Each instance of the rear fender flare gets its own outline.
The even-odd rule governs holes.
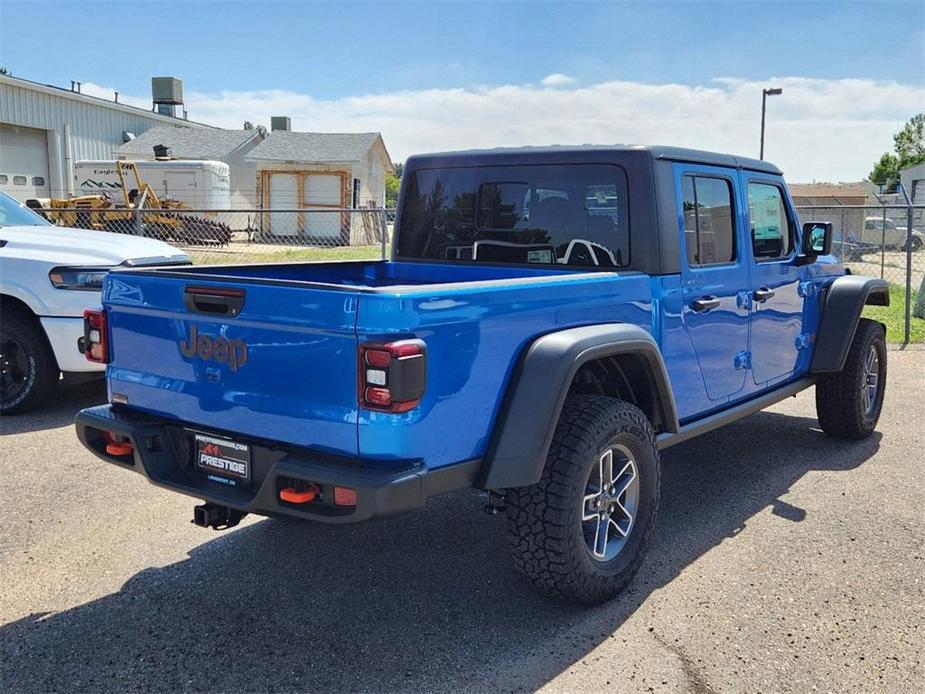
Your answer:
[[[843,368],[860,319],[864,305],[889,306],[889,284],[883,279],[852,275],[846,275],[837,278],[827,289],[822,310],[822,315],[815,345],[811,368],[812,373],[839,372]]]
[[[498,489],[532,485],[540,480],[559,416],[573,379],[583,364],[605,357],[630,353],[641,356],[657,395],[657,404],[664,431],[675,433],[679,430],[676,408],[667,373],[657,344],[650,334],[638,326],[625,324],[600,324],[563,330],[539,337],[525,350],[508,387],[477,483],[478,487]]]

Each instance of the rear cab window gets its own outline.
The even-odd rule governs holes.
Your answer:
[[[616,164],[554,164],[418,169],[408,178],[401,215],[401,229],[395,256],[400,258],[510,264],[553,265],[574,267],[627,268],[631,262],[626,172]]]

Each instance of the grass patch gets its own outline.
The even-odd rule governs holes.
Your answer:
[[[329,248],[298,248],[261,251],[261,246],[254,245],[237,248],[191,248],[185,249],[195,264],[253,264],[310,261],[369,260],[378,260],[381,256],[381,249],[380,245],[356,246],[348,246]]]
[[[890,283],[890,307],[868,306],[864,307],[863,316],[879,321],[885,324],[887,328],[887,342],[902,343],[904,339],[905,313],[905,287]],[[925,343],[925,319],[912,316],[910,328],[910,343]],[[914,308],[917,294],[913,291],[911,301]]]

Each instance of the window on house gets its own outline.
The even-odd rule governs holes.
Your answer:
[[[38,176],[36,176],[32,178],[32,182],[33,186],[43,186],[45,185],[45,181],[44,177]]]
[[[13,179],[13,184],[16,185],[20,185],[24,186],[27,182],[27,178],[24,176],[14,176]]]
[[[688,175],[682,177],[682,198],[685,236],[688,264],[693,267],[730,263],[736,260],[735,230],[731,186],[728,180],[714,177]]]

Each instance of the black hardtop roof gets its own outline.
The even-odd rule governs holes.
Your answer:
[[[782,170],[769,162],[741,156],[685,148],[666,146],[622,145],[547,146],[539,147],[531,146],[468,150],[415,155],[408,160],[412,168],[432,166],[464,166],[502,164],[532,164],[544,162],[557,163],[580,157],[597,162],[605,162],[610,155],[624,155],[628,153],[647,153],[652,159],[693,163],[751,170],[782,176]]]

